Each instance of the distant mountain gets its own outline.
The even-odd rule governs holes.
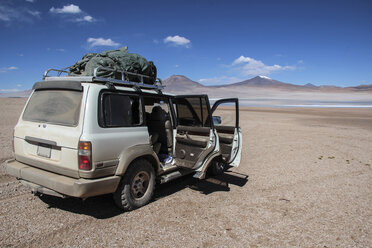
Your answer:
[[[310,83],[308,83],[303,86],[309,88],[315,89],[313,88],[318,88],[318,86],[316,86]]]
[[[370,85],[361,85],[353,87],[347,87],[347,88],[360,91],[372,91],[372,84],[368,84]]]
[[[188,91],[188,93],[198,91],[203,89],[207,87],[197,82],[193,81],[186,77],[181,75],[173,75],[168,78],[164,80],[163,81],[163,85],[167,86],[166,87],[166,91],[172,93],[180,93],[185,92],[185,95]]]
[[[165,91],[176,94],[188,94],[203,93],[216,96],[222,96],[226,95],[233,96],[238,96],[243,95],[248,91],[264,91],[295,92],[320,92],[329,93],[336,92],[340,93],[355,92],[366,92],[372,91],[372,85],[363,85],[352,87],[344,87],[346,88],[331,85],[317,86],[310,83],[303,85],[297,85],[283,82],[264,76],[259,76],[240,82],[229,84],[209,86],[205,86],[186,77],[181,75],[173,75],[162,82],[166,86]]]
[[[32,90],[27,90],[23,91],[12,92],[4,93],[0,93],[0,97],[16,98],[29,97],[30,93],[31,95]]]
[[[165,92],[176,94],[207,94],[213,97],[244,97],[248,92],[252,93],[265,95],[271,92],[281,92],[284,94],[291,92],[307,92],[342,93],[355,92],[366,93],[372,93],[372,84],[347,87],[341,87],[330,85],[316,86],[310,83],[303,85],[296,85],[275,80],[265,76],[259,76],[240,82],[229,84],[210,86],[205,86],[182,75],[173,75],[163,81],[163,85],[166,87]],[[22,91],[5,93],[0,93],[0,97],[28,97],[33,90]]]
[[[245,87],[243,86],[252,87],[267,88],[286,89],[290,89],[294,90],[298,89],[303,88],[303,86],[295,85],[278,81],[265,76],[256,76],[256,77],[240,82],[227,85],[223,85],[218,87],[230,87],[228,88],[237,87]]]
[[[250,86],[260,86],[258,87],[265,86],[271,86],[286,85],[290,85],[270,78],[265,76],[256,76],[256,77],[240,82],[231,84],[228,86],[243,86],[241,85]]]

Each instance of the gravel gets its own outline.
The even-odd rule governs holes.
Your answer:
[[[231,169],[221,176],[200,181],[189,176],[156,187],[155,199],[149,205],[131,212],[123,213],[115,206],[110,194],[83,200],[69,198],[64,199],[48,196],[38,197],[33,195],[17,181],[5,173],[3,163],[0,168],[0,247],[20,246],[37,247],[229,247],[338,247],[372,247],[372,173],[370,165],[372,161],[372,127],[366,123],[372,123],[372,114],[370,110],[296,109],[242,108],[240,114],[243,137],[243,157],[240,167]],[[12,157],[11,144],[11,133],[26,99],[0,99],[1,127],[0,133],[1,141],[0,160]]]

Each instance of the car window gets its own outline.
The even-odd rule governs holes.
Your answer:
[[[143,97],[146,120],[147,121],[152,119],[151,115],[155,109],[159,107],[163,110],[164,116],[164,120],[168,120],[171,121],[171,125],[173,126],[173,119],[170,113],[170,105],[169,100],[167,97],[161,96],[150,96],[148,95]]]
[[[227,102],[226,103],[222,103],[218,105],[218,106],[213,113],[213,118],[218,122],[217,125],[224,126],[231,126],[235,127],[236,123],[236,114],[235,103]]]
[[[201,105],[203,121],[203,126],[206,127],[210,127],[210,121],[208,107],[206,102],[206,98],[202,97],[204,98],[201,98]]]
[[[124,127],[141,125],[143,121],[142,120],[142,115],[140,99],[138,96],[131,96],[123,94],[105,93],[102,97],[102,125],[105,127]]]
[[[71,126],[75,126],[78,124],[79,118],[82,95],[82,92],[77,91],[61,90],[40,90],[33,93],[28,103],[23,115],[23,120],[28,121],[48,123],[60,125]]]
[[[174,100],[177,118],[179,125],[188,126],[196,126],[201,127],[210,126],[210,122],[208,116],[208,108],[204,97],[183,97],[181,98],[177,98]]]

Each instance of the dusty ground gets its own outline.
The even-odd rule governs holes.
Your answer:
[[[151,204],[129,213],[122,213],[115,207],[110,195],[92,198],[85,201],[47,197],[39,198],[32,195],[13,178],[6,176],[1,165],[0,184],[0,247],[18,246],[43,247],[90,247],[94,246],[105,247],[119,246],[136,247],[254,247],[258,246],[287,247],[372,247],[372,109],[288,109],[246,108],[241,110],[241,125],[244,137],[243,159],[240,167],[229,171],[220,177],[201,181],[188,177],[157,187],[155,200]],[[1,141],[0,160],[11,157],[11,133],[25,100],[21,99],[0,99],[0,133]]]

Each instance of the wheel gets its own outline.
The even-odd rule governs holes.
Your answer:
[[[133,162],[129,167],[123,177],[116,191],[113,196],[115,202],[118,207],[126,211],[129,211],[134,209],[139,208],[149,203],[153,195],[155,184],[155,173],[153,168],[148,160],[140,159]]]
[[[227,168],[226,164],[215,159],[211,162],[211,164],[208,169],[209,174],[213,176],[221,175],[226,169]]]

